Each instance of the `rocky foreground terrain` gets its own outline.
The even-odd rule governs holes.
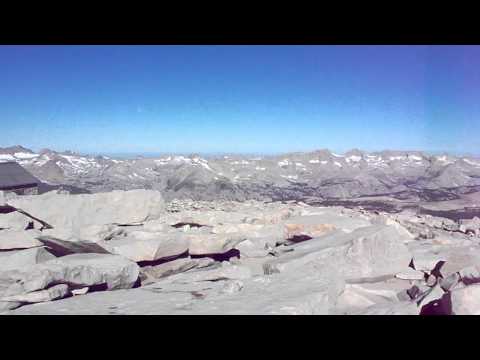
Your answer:
[[[4,314],[374,314],[480,314],[480,218],[456,220],[425,214],[406,208],[396,213],[338,206],[312,206],[300,201],[218,201],[177,200],[165,202],[161,192],[153,190],[116,191],[92,194],[69,194],[62,191],[53,191],[37,196],[0,195],[0,311]],[[444,210],[457,206],[446,204]]]

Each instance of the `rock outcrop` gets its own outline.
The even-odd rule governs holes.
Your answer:
[[[480,285],[472,285],[461,289],[457,289],[451,292],[451,299],[452,313],[456,315],[480,315]]]
[[[189,249],[189,242],[186,237],[179,234],[166,234],[144,233],[150,237],[140,236],[137,231],[137,236],[133,235],[104,242],[101,243],[109,252],[120,255],[135,262],[151,262],[178,256],[187,253]]]
[[[90,227],[115,224],[120,225],[137,224],[152,220],[158,219],[164,211],[164,202],[160,193],[152,190],[132,190],[130,191],[115,191],[107,193],[72,195],[52,192],[37,196],[19,197],[11,200],[8,204],[25,211],[45,221],[53,227],[47,234],[66,240],[70,239],[95,241],[101,239],[85,238],[92,235]]]
[[[471,231],[454,222],[437,217],[405,212],[392,214],[356,208],[314,206],[296,202],[226,201],[176,201],[166,206],[159,192],[141,190],[87,195],[49,193],[36,197],[12,197],[7,200],[22,210],[0,213],[0,311],[13,314],[283,314],[478,314],[477,289],[480,285],[480,251]]]
[[[74,254],[9,271],[0,272],[0,303],[5,307],[18,306],[23,303],[36,302],[31,299],[44,299],[49,297],[56,298],[59,293],[59,287],[49,291],[47,290],[62,283],[72,289],[95,286],[103,286],[108,290],[131,288],[137,281],[139,274],[139,269],[138,265],[118,255],[96,254]],[[66,293],[62,289],[60,293]]]
[[[0,250],[11,250],[24,249],[42,246],[42,242],[38,241],[36,238],[42,234],[36,231],[24,231],[6,230],[2,230],[0,233]]]

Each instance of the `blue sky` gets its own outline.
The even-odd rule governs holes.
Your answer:
[[[283,152],[327,148],[341,152],[353,148],[368,150],[405,149],[480,154],[480,46],[0,46],[0,147],[21,144],[37,150],[46,147],[54,149],[94,153],[195,152],[205,153],[226,152]]]

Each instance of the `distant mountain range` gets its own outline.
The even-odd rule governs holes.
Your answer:
[[[198,200],[223,199],[242,200],[249,198],[278,200],[301,199],[348,199],[389,194],[400,199],[445,200],[467,192],[477,191],[480,186],[480,159],[448,155],[430,155],[417,151],[385,151],[368,153],[357,149],[339,155],[325,149],[305,153],[299,152],[273,156],[229,155],[204,158],[198,155],[182,156],[172,155],[153,158],[117,159],[104,156],[85,156],[69,152],[61,152],[45,149],[36,153],[22,146],[0,148],[0,161],[16,161],[47,184],[73,186],[93,192],[109,191],[115,189],[130,189],[141,188],[161,190],[167,199],[180,198],[190,198]]]

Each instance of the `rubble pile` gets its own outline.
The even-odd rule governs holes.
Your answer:
[[[0,214],[0,311],[4,314],[353,314],[414,314],[418,315],[455,314],[480,314],[480,218],[458,221],[407,212],[395,214],[337,207],[323,207],[294,202],[228,201],[211,201],[175,200],[165,204],[160,193],[148,189],[83,195],[73,195],[53,192],[38,196],[14,197],[1,200],[15,210]]]

